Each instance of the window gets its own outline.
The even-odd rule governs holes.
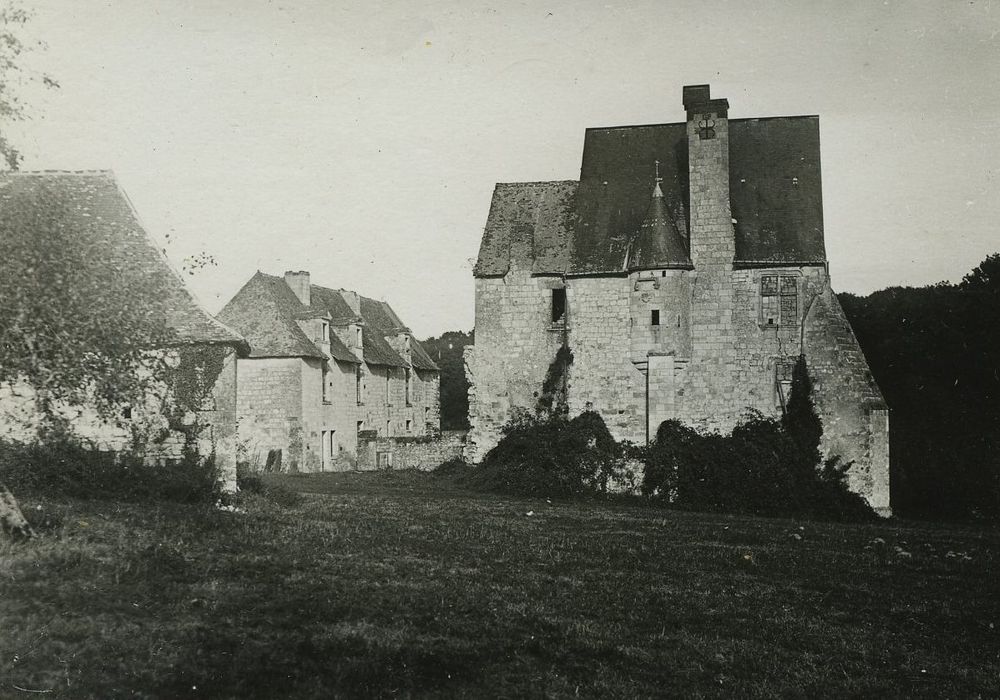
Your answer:
[[[798,321],[797,280],[796,276],[780,275],[763,275],[761,279],[761,324],[767,326],[796,325]]]
[[[387,420],[386,422],[385,433],[385,437],[390,437],[392,436],[391,425],[391,420]]]
[[[364,429],[364,421],[362,420],[358,420],[356,426],[356,432],[360,434]]]
[[[715,138],[715,125],[714,114],[708,113],[701,115],[701,118],[698,122],[698,133],[700,139],[711,139]]]
[[[554,324],[565,323],[566,303],[566,292],[565,288],[560,288],[551,290],[551,322]]]
[[[356,330],[356,347],[360,348],[363,347],[362,337],[362,330],[359,326]]]
[[[411,404],[411,387],[412,377],[410,368],[405,368],[405,404],[409,407]]]
[[[385,395],[386,404],[391,406],[391,380],[392,368],[387,367],[386,370]]]
[[[363,382],[363,371],[361,365],[356,365],[356,400],[358,405],[362,405],[364,403]]]
[[[651,310],[651,326],[660,326],[660,311],[656,309]]]
[[[321,392],[322,394],[322,401],[325,405],[330,403],[330,372],[328,363],[322,362],[322,369],[321,379],[322,387]]]
[[[325,321],[321,321],[320,328],[320,335],[317,340],[320,342],[326,343],[330,342],[329,332],[329,324]]]
[[[775,361],[775,378],[776,404],[784,411],[791,392],[792,379],[795,362],[794,358],[777,358]]]
[[[405,422],[405,428],[408,433],[412,431],[412,420],[408,419]]]

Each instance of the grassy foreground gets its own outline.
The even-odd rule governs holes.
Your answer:
[[[254,499],[245,515],[174,505],[123,505],[94,501],[53,502],[18,494],[43,536],[28,543],[0,544],[0,698],[440,696],[491,697],[792,696],[995,697],[1000,667],[1000,537],[997,532],[921,525],[838,525],[672,512],[621,504],[569,503],[508,499],[464,492],[420,474],[282,476],[278,480],[308,494],[300,504],[286,507]]]

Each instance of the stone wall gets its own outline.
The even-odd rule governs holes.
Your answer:
[[[237,361],[235,348],[219,345],[193,345],[163,352],[181,359],[180,364],[166,375],[165,380],[151,386],[142,403],[122,405],[113,417],[102,418],[92,405],[63,404],[56,407],[56,414],[65,420],[72,435],[89,448],[101,451],[135,453],[151,466],[184,459],[185,448],[190,444],[201,458],[213,457],[224,489],[235,490],[237,447],[236,437],[237,419]],[[0,440],[26,443],[36,441],[42,417],[37,408],[34,388],[24,380],[16,383],[0,385]],[[205,374],[206,365],[212,365],[217,372],[212,376]]]
[[[379,453],[385,455],[382,460],[388,460],[388,467],[395,469],[412,469],[429,470],[448,460],[455,459],[462,459],[465,448],[467,431],[443,431],[437,436],[387,438],[375,435],[373,431],[364,431],[359,441],[359,453],[358,470],[372,470],[379,467]]]
[[[503,277],[476,278],[476,346],[467,346],[465,356],[467,375],[470,381],[470,422],[472,426],[468,439],[467,455],[470,460],[478,462],[497,441],[500,427],[510,419],[512,408],[532,410],[537,401],[545,375],[563,341],[565,325],[551,322],[552,290],[564,287],[562,278],[555,276],[532,276],[530,270],[522,269],[512,262],[511,270]]]
[[[285,471],[297,471],[301,463],[303,450],[302,403],[301,393],[302,375],[305,365],[301,358],[251,358],[238,360],[238,392],[239,440],[251,469],[264,469],[267,465],[268,454],[280,450],[281,458],[280,468]]]
[[[644,378],[631,360],[629,350],[631,333],[629,280],[625,277],[598,277],[594,278],[574,278],[567,280],[567,292],[569,325],[568,342],[574,357],[570,370],[569,389],[569,408],[572,416],[590,409],[600,413],[615,439],[639,442],[645,439],[644,420]]]

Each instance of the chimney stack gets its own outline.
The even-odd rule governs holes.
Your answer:
[[[709,85],[692,85],[683,87],[683,102],[687,117],[690,205],[690,255],[696,269],[712,268],[731,269],[735,253],[735,241],[731,215],[729,184],[729,159],[728,100],[711,97]]]
[[[342,297],[351,309],[355,315],[359,316],[361,315],[360,304],[360,297],[356,292],[349,290],[341,290],[341,295]]]
[[[307,306],[311,306],[310,272],[306,271],[286,271],[284,274],[284,279],[286,283],[303,305]]]

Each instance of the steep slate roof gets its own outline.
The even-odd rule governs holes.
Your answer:
[[[639,236],[650,206],[649,192],[654,178],[654,162],[659,160],[665,215],[670,226],[682,239],[688,240],[688,164],[686,123],[587,129],[585,137],[580,182],[510,183],[497,184],[474,273],[477,277],[505,275],[513,259],[538,274],[590,274],[621,273],[628,269],[627,255]],[[826,259],[823,236],[818,116],[729,120],[730,193],[735,229],[736,265],[823,263]]]
[[[639,232],[632,241],[628,256],[628,269],[639,270],[667,268],[689,269],[693,267],[688,251],[687,241],[672,222],[658,178],[646,215],[640,227]]]
[[[248,351],[247,343],[239,334],[207,313],[189,291],[162,251],[149,238],[131,203],[111,171],[39,171],[0,173],[0,209],[3,213],[0,237],[31,229],[31,221],[41,207],[60,212],[73,235],[68,239],[94,263],[94,273],[100,275],[100,284],[112,294],[132,294],[131,289],[146,289],[157,296],[144,301],[162,311],[164,322],[178,344],[217,344],[234,346],[241,354]]]
[[[364,361],[369,364],[403,367],[411,366],[390,345],[385,336],[408,330],[386,302],[360,297],[360,316],[355,313],[344,297],[345,290],[337,290],[310,284],[310,306],[304,306],[282,277],[269,275],[258,271],[220,312],[219,318],[244,332],[251,345],[251,357],[309,357],[321,359],[325,357],[321,350],[299,327],[295,320],[326,317],[334,324],[360,321],[362,325],[362,338]],[[411,365],[418,369],[439,370],[414,338],[411,342]],[[336,360],[354,363],[362,362],[332,333],[330,339],[330,355]]]
[[[307,336],[295,321],[296,314],[306,308],[298,300],[283,279],[264,274],[258,271],[223,308],[217,318],[240,330],[251,345],[250,357],[305,357],[325,359],[325,355]],[[357,358],[343,347],[348,361],[358,362]]]
[[[482,238],[478,260],[474,270],[475,276],[502,276],[508,271],[512,259],[524,265],[530,265],[533,272],[561,274],[567,270],[573,227],[573,204],[579,183],[574,181],[524,183],[498,183],[494,190],[489,217]]]

